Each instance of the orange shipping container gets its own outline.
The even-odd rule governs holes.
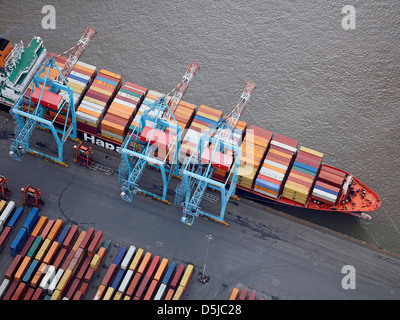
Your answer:
[[[36,225],[31,234],[31,236],[34,236],[36,238],[39,234],[46,223],[48,218],[45,216],[40,216],[40,217]]]
[[[17,281],[21,281],[22,278],[27,269],[30,264],[31,260],[31,257],[25,256],[15,275],[14,274],[14,279]]]
[[[52,228],[50,231],[49,235],[46,237],[52,241],[54,241],[55,238],[58,234],[63,224],[63,221],[61,219],[57,219]]]
[[[59,247],[59,243],[55,241],[51,244],[51,246],[49,250],[43,260],[43,263],[50,264],[55,256]]]

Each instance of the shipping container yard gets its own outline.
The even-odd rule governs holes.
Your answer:
[[[249,81],[235,109],[229,114],[203,104],[197,106],[181,99],[198,66],[192,62],[179,85],[169,94],[134,83],[104,66],[96,66],[77,60],[72,66],[68,57],[46,51],[40,38],[35,37],[29,48],[3,46],[2,52],[14,59],[2,61],[1,99],[3,112],[0,116],[2,134],[0,142],[1,161],[0,226],[1,273],[0,298],[6,300],[247,300],[350,298],[397,298],[397,268],[400,258],[395,254],[378,249],[315,225],[304,223],[264,204],[266,202],[300,210],[312,210],[315,214],[348,215],[348,219],[371,219],[370,213],[379,208],[381,201],[376,193],[350,173],[324,163],[324,153],[302,145],[299,140],[238,120],[255,85]],[[346,291],[340,284],[344,265],[356,265],[360,273],[357,292]],[[200,281],[207,263],[210,282]],[[374,267],[364,265],[364,259],[372,259]],[[323,272],[316,274],[312,271],[318,264]],[[382,271],[386,275],[383,285],[380,278]],[[94,35],[88,27],[84,36]],[[204,237],[211,232],[213,237]]]

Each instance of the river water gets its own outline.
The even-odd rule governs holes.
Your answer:
[[[48,51],[60,53],[74,45],[89,25],[94,26],[98,32],[80,60],[122,75],[124,79],[167,94],[178,83],[192,60],[201,66],[182,100],[198,105],[203,104],[218,108],[227,113],[235,106],[247,81],[254,81],[257,86],[240,120],[298,139],[300,144],[324,153],[324,162],[350,172],[378,193],[382,201],[381,207],[371,214],[373,219],[367,222],[343,214],[313,213],[302,210],[285,210],[289,213],[400,254],[399,170],[400,122],[399,100],[400,94],[400,2],[367,0],[354,2],[317,0],[210,1],[149,1],[93,1],[53,1],[8,1],[0,0],[0,34],[14,43],[22,39],[27,44],[35,34],[42,37]],[[44,29],[42,23],[48,12],[41,13],[44,5],[52,5],[55,10],[55,29]],[[352,21],[341,9],[350,4],[355,10]],[[355,28],[347,30],[342,26],[342,19],[355,22]]]

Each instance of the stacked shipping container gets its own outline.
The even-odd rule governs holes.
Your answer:
[[[284,187],[282,195],[284,197],[300,203],[304,205],[306,204],[316,175],[319,169],[322,160],[323,154],[308,148],[301,146],[298,152],[294,163]]]
[[[33,208],[20,230],[24,230],[25,241],[20,242],[18,234],[14,241],[19,243],[10,245],[11,253],[16,256],[5,274],[5,279],[0,288],[0,297],[4,295],[3,299],[40,299],[45,295],[44,299],[58,300],[62,298],[67,299],[80,299],[86,291],[89,282],[95,270],[91,272],[92,260],[100,260],[104,257],[106,249],[103,247],[99,249],[98,254],[94,254],[102,241],[102,232],[90,228],[86,231],[78,232],[78,226],[63,226],[62,219],[52,220],[43,216],[39,217],[37,209]],[[10,223],[16,223],[12,216]],[[82,279],[80,289],[76,291]],[[97,262],[93,267],[99,267]]]
[[[97,134],[97,129],[108,107],[121,84],[122,76],[106,70],[100,69],[85,95],[76,111],[77,123],[78,128],[93,134]]]
[[[324,165],[322,165],[314,188],[312,194],[312,199],[331,205],[335,205],[338,199],[345,177],[345,173],[334,168]]]
[[[215,125],[222,115],[222,111],[209,107],[205,105],[200,105],[191,123],[189,128],[186,132],[182,140],[180,151],[180,161],[182,164],[186,157],[190,157],[195,149],[201,135],[202,131],[205,132],[209,130],[211,126]]]
[[[115,260],[109,267],[93,299],[94,300],[132,300],[171,299],[180,299],[186,288],[193,272],[193,266],[189,264],[185,270],[185,266],[180,265],[175,273],[176,264],[172,262],[168,267],[168,259],[157,256],[140,248],[137,251],[135,246],[130,246],[129,251],[124,247],[121,248]]]
[[[254,190],[260,193],[270,196],[274,198],[278,198],[281,191],[284,180],[290,170],[290,165],[294,154],[297,150],[298,141],[280,134],[276,133],[272,141],[269,149],[254,185]]]
[[[127,129],[131,123],[136,112],[142,102],[144,97],[147,92],[146,88],[137,85],[126,81],[125,84],[120,88],[108,109],[101,123],[101,135],[104,137],[120,143],[123,142]]]
[[[247,189],[252,189],[253,183],[255,179],[261,164],[264,159],[265,154],[268,147],[273,134],[271,131],[252,125],[247,130],[241,148],[242,151],[238,173],[237,185]]]

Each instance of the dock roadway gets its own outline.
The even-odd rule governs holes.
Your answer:
[[[45,204],[41,210],[41,214],[53,219],[61,218],[66,223],[79,225],[81,231],[93,227],[104,232],[104,239],[110,239],[113,245],[104,263],[108,266],[114,258],[119,246],[135,245],[176,263],[194,264],[195,273],[183,298],[187,300],[226,300],[234,287],[245,287],[258,292],[258,296],[270,299],[400,299],[400,258],[388,252],[374,248],[327,230],[291,218],[272,209],[244,200],[230,203],[225,217],[228,227],[199,218],[190,227],[180,223],[181,213],[176,207],[137,194],[132,203],[121,200],[117,172],[110,176],[78,166],[72,162],[72,142],[68,141],[65,147],[65,162],[69,163],[68,169],[27,153],[19,163],[8,156],[11,124],[5,123],[0,134],[0,173],[8,178],[10,188],[13,192],[11,199],[18,205],[22,205],[22,195],[18,190],[28,184],[41,188]],[[101,163],[117,168],[119,156],[95,146],[94,158]],[[342,289],[342,279],[347,275],[342,273],[342,267],[352,265],[355,269],[355,289]],[[209,245],[206,274],[210,275],[210,281],[206,284],[199,283],[196,276],[203,268],[207,245],[206,234],[214,236]],[[0,253],[0,275],[4,274],[12,260],[8,249],[12,240],[8,240],[6,248]],[[102,267],[86,293],[85,299],[92,299],[106,271],[106,266]],[[46,148],[46,133],[35,133],[38,137],[41,147]],[[4,116],[0,114],[0,124],[4,124]],[[16,237],[13,231],[11,238]]]

